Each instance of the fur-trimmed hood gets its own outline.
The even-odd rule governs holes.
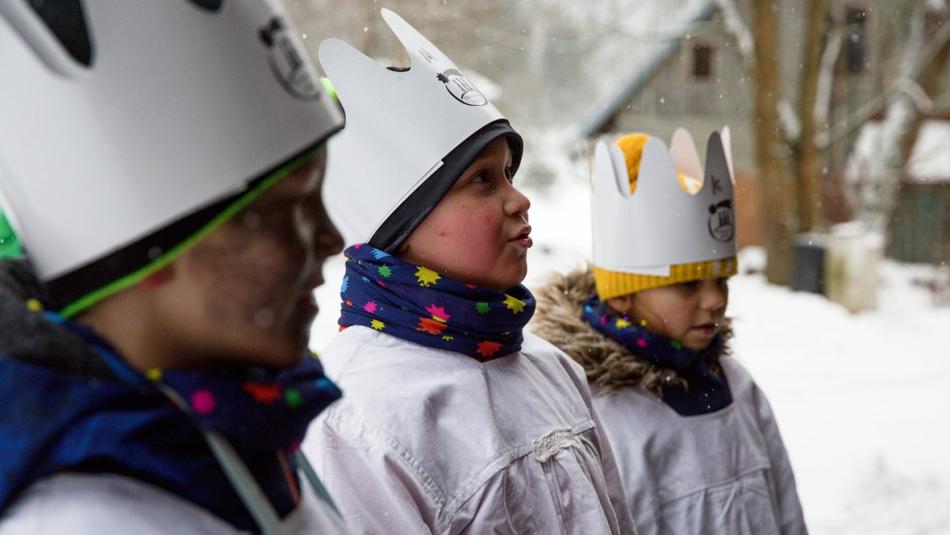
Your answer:
[[[663,385],[674,384],[686,385],[684,381],[674,369],[658,366],[598,332],[582,318],[584,303],[596,293],[593,271],[589,267],[564,274],[555,274],[546,285],[534,291],[538,306],[528,329],[558,347],[583,367],[591,386],[608,393],[624,387],[640,386],[661,397]],[[724,349],[720,356],[729,354],[728,342],[733,336],[728,320],[724,324],[721,335],[725,337]]]

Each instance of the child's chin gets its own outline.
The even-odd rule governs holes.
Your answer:
[[[712,343],[712,339],[692,340],[687,339],[687,340],[683,342],[684,346],[693,351],[703,351],[709,348]]]

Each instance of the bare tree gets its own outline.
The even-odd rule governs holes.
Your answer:
[[[805,35],[802,43],[803,61],[799,101],[798,117],[800,126],[799,137],[793,144],[793,152],[797,174],[798,196],[798,230],[807,232],[820,229],[823,225],[821,186],[823,177],[822,168],[823,155],[815,143],[815,137],[819,129],[818,104],[819,79],[822,71],[822,51],[826,35],[828,35],[826,22],[829,4],[829,0],[806,0],[806,18]]]
[[[883,233],[893,210],[897,187],[924,118],[932,105],[931,97],[937,89],[950,55],[950,0],[901,0],[914,11],[904,27],[900,27],[896,41],[900,60],[894,80],[881,94],[835,125],[828,125],[835,88],[835,65],[840,56],[842,38],[840,9],[845,6],[826,0],[805,0],[806,22],[802,39],[802,72],[797,95],[782,95],[776,64],[781,56],[776,37],[781,0],[752,1],[755,33],[755,114],[753,120],[758,144],[756,154],[762,182],[766,247],[768,254],[767,278],[773,283],[786,284],[790,281],[793,262],[791,239],[795,233],[825,229],[822,205],[822,192],[830,148],[881,112],[885,113],[880,148],[856,202],[858,211],[870,228]],[[786,101],[797,96],[798,109],[793,111]],[[888,6],[899,14],[902,6]]]
[[[902,55],[899,74],[894,86],[895,90],[888,102],[883,126],[879,164],[872,166],[876,171],[869,177],[868,190],[862,197],[865,201],[860,212],[871,228],[883,233],[886,229],[894,209],[898,186],[925,117],[932,107],[931,97],[935,92],[950,55],[950,24],[946,24],[948,8],[945,4],[943,11],[934,11],[924,2],[920,2],[915,7],[910,23],[907,42]]]
[[[779,27],[777,15],[779,0],[758,0],[753,2],[753,33],[756,45],[754,55],[754,109],[753,126],[757,140],[756,153],[762,187],[764,211],[767,215],[765,226],[765,236],[768,261],[766,271],[767,279],[773,283],[787,285],[791,279],[792,254],[791,237],[796,230],[791,181],[788,175],[789,152],[787,143],[782,134],[779,112],[780,93],[778,68],[780,53],[777,36]]]

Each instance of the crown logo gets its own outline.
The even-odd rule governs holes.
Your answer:
[[[615,144],[598,143],[595,152],[592,182],[592,214],[594,263],[603,269],[667,277],[671,265],[722,259],[735,256],[734,177],[732,169],[729,132],[726,128],[709,136],[706,146],[705,167],[701,164],[697,148],[689,132],[681,128],[675,131],[668,147],[660,139],[651,137],[643,148],[635,188],[631,194],[628,170],[624,155]]]

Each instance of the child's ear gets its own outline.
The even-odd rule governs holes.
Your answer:
[[[607,305],[616,313],[629,315],[632,311],[633,301],[635,293],[611,298],[607,300]]]
[[[139,284],[141,287],[149,289],[159,288],[174,279],[175,273],[175,263],[173,262],[144,278]]]

